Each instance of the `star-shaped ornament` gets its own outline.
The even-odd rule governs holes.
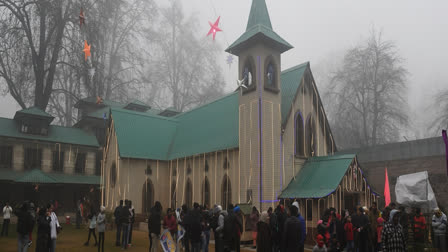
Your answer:
[[[85,53],[85,58],[86,62],[88,58],[89,57],[91,56],[91,52],[90,50],[91,46],[89,45],[88,44],[86,40],[85,40],[83,52]]]
[[[245,89],[249,88],[245,85],[245,79],[241,80],[237,80],[237,83],[238,89],[242,89],[243,88]]]
[[[227,57],[226,61],[229,66],[229,69],[233,63],[233,56],[229,54]]]
[[[213,25],[209,20],[209,24],[211,28],[210,29],[210,30],[207,35],[208,37],[211,34],[213,34],[213,40],[215,40],[215,37],[217,32],[221,32],[222,30],[218,27],[220,19],[220,17],[218,17],[218,18]]]

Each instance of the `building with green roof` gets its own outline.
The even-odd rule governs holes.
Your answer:
[[[367,205],[377,200],[377,196],[369,186],[363,176],[355,155],[332,156],[337,150],[319,93],[312,74],[310,63],[306,62],[282,71],[280,55],[293,47],[274,31],[265,0],[253,0],[246,30],[226,51],[239,57],[237,78],[243,84],[237,90],[214,101],[185,112],[171,114],[164,111],[158,114],[110,106],[103,162],[104,166],[103,180],[104,196],[103,204],[112,211],[121,199],[131,199],[138,214],[147,214],[155,201],[160,201],[164,208],[171,207],[177,208],[184,204],[191,207],[194,202],[210,205],[220,204],[225,208],[230,204],[244,203],[256,206],[262,210],[273,207],[280,201],[298,200],[309,224],[318,220],[319,210],[334,207],[340,210],[360,204]],[[139,106],[139,101],[133,104]]]
[[[51,125],[54,117],[38,108],[32,107],[15,112],[14,119],[0,118],[0,200],[18,203],[24,200],[30,200],[38,204],[45,204],[53,200],[57,200],[65,205],[66,210],[73,210],[76,204],[75,200],[89,194],[91,188],[96,188],[100,186],[101,164],[101,151],[97,139],[94,135],[79,128]],[[95,201],[99,204],[98,197]]]

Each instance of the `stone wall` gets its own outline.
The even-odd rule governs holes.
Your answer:
[[[373,162],[359,162],[370,184],[379,195],[384,195],[385,166],[386,168],[387,166],[391,193],[391,200],[395,202],[395,187],[397,176],[408,174],[425,171],[428,171],[429,179],[436,196],[439,206],[448,210],[448,179],[446,167],[446,161],[445,156],[433,156],[431,157],[423,157],[411,159]]]

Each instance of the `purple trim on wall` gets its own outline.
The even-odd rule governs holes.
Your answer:
[[[260,209],[262,208],[262,189],[263,191],[262,182],[262,178],[263,180],[262,173],[262,168],[263,164],[262,159],[262,148],[263,150],[262,143],[262,94],[261,89],[262,91],[261,74],[261,57],[257,55],[258,71],[258,75],[259,89],[258,87],[259,93],[258,112],[259,118],[258,123],[259,135],[258,133],[259,143],[259,152],[258,156],[259,160],[258,159],[259,167],[259,188],[258,186],[259,191],[259,195]]]

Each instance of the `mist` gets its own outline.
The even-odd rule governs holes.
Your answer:
[[[448,36],[448,19],[445,14],[448,9],[448,1],[410,1],[406,0],[390,1],[383,0],[375,1],[357,1],[351,0],[329,1],[266,0],[274,31],[295,47],[282,55],[282,70],[309,61],[317,82],[319,89],[325,89],[324,84],[318,82],[326,72],[335,70],[345,51],[367,37],[372,29],[380,30],[384,39],[394,42],[404,61],[404,65],[408,72],[408,94],[410,125],[403,133],[409,140],[431,136],[433,132],[427,131],[434,116],[432,105],[434,95],[448,87],[448,73],[446,67]],[[192,15],[196,17],[200,24],[198,31],[202,31],[204,38],[209,29],[208,21],[214,22],[220,15],[221,19],[220,26],[224,31],[217,34],[215,43],[222,49],[217,58],[225,80],[225,91],[229,92],[235,89],[237,76],[237,58],[230,67],[226,62],[227,54],[223,51],[245,31],[252,0],[229,0],[225,1],[211,0],[181,0],[186,16]],[[10,95],[0,97],[0,116],[11,118],[20,107]],[[156,0],[157,5],[166,6],[168,1],[164,0]]]

